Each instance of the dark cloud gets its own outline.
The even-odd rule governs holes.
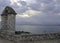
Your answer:
[[[8,0],[0,0],[0,7],[4,7],[8,5],[10,5],[10,1]]]
[[[49,4],[45,7],[46,8],[42,10],[43,12],[48,13],[53,13],[55,10],[55,4]]]
[[[19,7],[15,8],[17,7],[13,7],[18,14],[21,14],[27,11],[28,10],[29,10],[26,6],[21,8]]]
[[[33,2],[29,3],[25,2],[26,1],[22,1],[18,2],[23,6],[19,7],[15,2],[13,5],[9,5],[12,3],[8,0],[0,0],[0,12],[2,12],[2,8],[3,10],[5,6],[10,6],[14,9],[15,9],[16,12],[21,14],[29,10],[30,7],[31,9],[30,10],[38,11],[42,11],[43,12],[40,16],[40,14],[36,14],[36,16],[33,16],[26,20],[27,19],[23,20],[25,19],[22,20],[22,17],[19,21],[22,21],[20,20],[28,22],[31,23],[29,22],[33,23],[37,23],[37,24],[41,23],[45,24],[43,23],[54,23],[52,22],[56,23],[60,23],[59,21],[60,21],[60,20],[59,20],[60,16],[56,16],[60,13],[60,3],[59,5],[60,1],[60,0],[57,0],[56,2],[53,0],[34,0],[37,2],[35,3],[31,3]],[[44,4],[43,9],[41,3],[43,3]],[[18,21],[18,19],[16,20]],[[56,15],[55,16],[55,14],[56,14]]]
[[[27,11],[28,9],[29,11],[28,7],[29,7],[33,10],[40,11],[44,11],[42,12],[47,13],[48,12],[53,14],[56,13],[60,13],[60,3],[59,5],[60,1],[58,0],[55,2],[53,1],[55,0],[34,0],[37,2],[35,3],[30,2],[32,3],[28,5],[27,6],[27,2],[23,1],[19,1],[19,3],[23,6],[19,8],[17,4],[15,2],[13,5],[9,5],[12,3],[8,0],[0,0],[0,6],[1,8],[0,13],[1,11],[3,8],[3,7],[8,6],[9,6],[13,7],[16,11],[18,13],[23,13]],[[46,5],[42,10],[41,2],[42,4],[43,2],[45,6]]]
[[[57,6],[56,6],[53,12],[53,13],[57,13],[55,14],[60,13],[60,5],[59,5]]]
[[[19,2],[24,6],[26,6],[28,4],[24,1]]]
[[[42,0],[42,2],[48,4],[53,3],[53,0]]]
[[[9,0],[0,0],[0,15],[5,7],[10,5],[10,4]]]
[[[54,7],[55,3],[51,0],[35,0],[38,2],[28,5],[28,8],[29,6],[32,10],[43,11],[41,10],[46,11],[44,10],[49,11],[55,10],[54,9],[55,5]],[[41,4],[42,3],[44,3],[46,5],[43,10]]]
[[[40,6],[37,4],[32,4],[27,7],[29,7],[33,10],[40,11]]]
[[[1,14],[3,9],[7,6],[9,6],[13,8],[13,10],[14,8],[16,12],[19,13],[23,13],[27,10],[29,9],[26,7],[26,2],[22,1],[20,1],[20,3],[22,6],[23,7],[19,7],[15,2],[12,6],[10,0],[0,0],[0,14]]]
[[[10,6],[13,7],[18,14],[21,14],[27,11],[28,10],[29,10],[27,6],[27,3],[24,1],[19,1],[18,3],[22,5],[20,8],[15,2],[13,5]]]
[[[60,1],[58,0],[56,2],[53,0],[36,0],[37,2],[38,3],[34,3],[27,6],[29,7],[33,10],[39,11],[43,11],[45,13],[51,14],[49,13],[54,14],[60,13],[60,3],[59,5]],[[43,2],[45,6],[46,5],[42,10],[41,2],[42,4]]]

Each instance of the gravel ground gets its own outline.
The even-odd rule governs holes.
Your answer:
[[[11,41],[0,38],[0,43],[14,43],[12,42]]]

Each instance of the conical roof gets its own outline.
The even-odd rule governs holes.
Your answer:
[[[3,16],[4,15],[12,14],[16,15],[17,13],[13,10],[15,9],[10,8],[12,7],[6,6],[1,15]]]

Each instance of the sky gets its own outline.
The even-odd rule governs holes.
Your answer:
[[[60,0],[0,0],[0,15],[2,13],[3,10],[6,6],[9,6],[12,7],[16,11],[17,15],[16,15],[16,22],[17,24],[26,24],[26,23],[29,23],[29,24],[60,24]],[[1,19],[0,19],[1,22]],[[0,17],[1,18],[1,17]]]

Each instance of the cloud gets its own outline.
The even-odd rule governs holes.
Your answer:
[[[1,15],[0,17],[0,24],[1,22]]]
[[[1,14],[3,9],[7,6],[9,6],[13,8],[13,10],[14,8],[16,12],[19,13],[23,13],[27,10],[29,9],[25,6],[24,7],[25,3],[19,0],[0,0],[0,10],[1,8],[0,13]]]
[[[2,11],[4,8],[5,7],[8,5],[10,5],[10,4],[9,0],[0,0],[0,13],[1,15]]]
[[[24,1],[19,2],[23,5],[21,6],[26,6],[28,4]]]
[[[36,2],[36,0],[22,0],[20,1],[24,1],[28,4],[26,5],[35,4]]]
[[[20,7],[23,6],[18,2],[21,0],[10,0],[12,6],[13,4],[14,6],[14,3],[18,4],[16,5]]]
[[[16,16],[16,24],[18,25],[18,24],[43,24],[43,25],[57,25],[57,24],[60,24],[60,0],[0,0],[0,15],[2,13],[3,10],[6,6],[9,6],[12,7],[17,12],[17,16]],[[39,30],[39,29],[36,29],[36,28],[38,28],[37,26],[36,28],[34,27],[34,29],[31,30],[36,31],[36,32],[42,30],[41,32],[43,32],[44,30],[48,32],[49,31],[50,32],[51,31],[52,32],[54,30],[56,31],[55,26],[53,30],[52,27],[48,29],[49,28],[43,27],[46,28],[46,29],[43,30],[43,29],[41,29]],[[31,28],[30,29],[25,29],[25,27],[23,27],[25,30],[29,30],[30,31]],[[0,21],[1,21],[1,16],[0,16]],[[19,28],[22,28],[19,26]],[[34,30],[35,28],[36,30]],[[28,28],[28,27],[27,28]],[[40,27],[39,27],[40,28]],[[20,30],[20,29],[19,29]],[[58,30],[59,30],[59,29]]]
[[[0,14],[2,12],[5,7],[6,6],[10,6],[19,14],[21,15],[17,15],[17,21],[20,21],[18,22],[23,21],[28,22],[31,23],[29,22],[38,24],[41,23],[39,24],[44,23],[42,24],[47,23],[60,23],[59,20],[60,22],[59,17],[60,19],[59,13],[60,15],[60,1],[58,0],[0,0]],[[21,18],[20,20],[18,19]],[[42,12],[42,13],[41,14],[41,12]],[[27,18],[26,19],[26,17],[27,17]]]
[[[18,16],[25,18],[26,17],[30,17],[38,14],[39,12],[39,14],[43,12],[39,11],[40,12],[32,10],[27,10],[27,11],[21,14],[18,14]]]
[[[36,11],[41,11],[45,13],[49,12],[49,13],[60,13],[59,7],[60,8],[60,4],[59,3],[60,1],[59,0],[56,0],[56,1],[55,0],[34,0],[32,1],[32,0],[0,0],[1,3],[0,4],[1,6],[0,7],[2,8],[8,5],[12,7],[16,10],[17,13],[24,13],[25,11],[29,10],[29,8],[33,10],[36,10]],[[2,6],[4,6],[2,7]],[[2,3],[3,3],[3,4]],[[1,4],[2,4],[2,5]]]

